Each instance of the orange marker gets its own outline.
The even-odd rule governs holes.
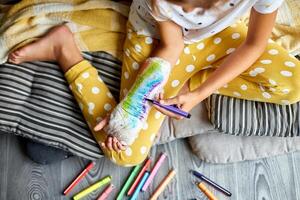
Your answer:
[[[152,195],[150,199],[151,200],[156,200],[158,197],[163,191],[166,187],[167,185],[172,179],[175,175],[176,173],[174,169],[172,169],[159,185],[156,189],[154,193]]]
[[[209,200],[218,200],[217,197],[215,197],[213,193],[209,190],[208,189],[204,184],[203,182],[199,183],[197,185],[200,190],[207,196]]]

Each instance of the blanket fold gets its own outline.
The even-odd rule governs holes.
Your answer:
[[[12,6],[3,14],[0,17],[0,63],[6,62],[9,52],[32,41],[48,32],[53,27],[62,24],[66,24],[74,34],[76,41],[81,51],[104,51],[109,53],[121,60],[122,58],[122,50],[125,37],[126,25],[129,9],[127,5],[108,0],[67,0],[63,1],[47,0],[42,1],[28,0],[24,0],[19,3]]]

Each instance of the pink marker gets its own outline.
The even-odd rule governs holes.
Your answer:
[[[167,155],[164,153],[162,153],[160,157],[156,163],[155,164],[148,178],[142,188],[142,191],[146,191],[151,182],[156,174],[157,174],[158,170],[162,164],[165,159]]]
[[[112,184],[110,184],[98,198],[97,200],[103,200],[107,199],[108,195],[111,193],[114,188],[114,185]]]

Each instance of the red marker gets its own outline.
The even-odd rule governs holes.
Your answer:
[[[93,168],[94,164],[94,162],[91,162],[76,178],[65,190],[63,193],[65,195],[67,195],[81,180],[85,177],[88,172],[89,171]]]
[[[135,189],[143,176],[143,175],[150,166],[151,162],[150,158],[148,158],[148,159],[143,167],[139,173],[137,177],[130,188],[127,193],[128,196],[131,196],[135,190]]]

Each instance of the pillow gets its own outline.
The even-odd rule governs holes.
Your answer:
[[[102,153],[95,141],[86,124],[79,108],[75,101],[63,75],[57,64],[49,62],[32,62],[16,65],[7,63],[0,65],[0,132],[10,134],[19,135],[53,147],[61,148],[75,155],[92,160],[102,157]],[[104,52],[97,52],[93,53],[83,53],[84,58],[93,64],[97,69],[103,81],[107,84],[115,99],[119,99],[120,82],[121,72],[121,62],[112,56]],[[193,112],[193,118],[201,119],[204,115],[206,120],[202,125],[201,123],[193,124],[193,120],[189,120],[178,123],[176,121],[166,120],[163,125],[163,133],[158,142],[163,143],[173,140],[177,138],[190,136],[198,133],[198,129],[204,132],[208,129],[213,128],[207,118],[204,105],[201,105],[200,110]],[[185,131],[186,126],[195,128],[190,131]],[[205,128],[207,124],[210,128]]]
[[[300,102],[289,105],[283,105],[268,103],[251,101],[215,94],[213,94],[208,100],[207,106],[208,106],[210,120],[216,129],[223,133],[239,136],[266,136],[289,137],[300,136]]]
[[[195,106],[190,113],[191,113],[191,117],[190,119],[186,119],[178,120],[166,117],[161,127],[159,137],[158,144],[169,142],[176,139],[177,138],[183,138],[193,136],[193,135],[204,134],[208,132],[213,131],[215,130],[213,126],[209,120],[208,117],[206,106],[204,102],[202,102]]]
[[[63,149],[75,155],[88,159],[95,159],[100,158],[102,154],[92,135],[90,133],[79,108],[73,96],[59,67],[55,63],[45,62],[33,62],[31,63],[24,63],[20,65],[16,65],[7,63],[0,65],[0,131],[10,134],[19,135],[47,145]],[[91,62],[97,69],[102,79],[108,86],[115,98],[118,98],[120,83],[121,62],[105,52],[99,52],[97,53],[83,53],[84,58]]]
[[[208,133],[194,136],[188,139],[194,153],[202,160],[206,162],[218,164],[223,164],[227,163],[238,162],[248,160],[252,160],[294,152],[300,150],[300,137],[287,137],[249,136],[238,136],[222,134],[216,130]]]

